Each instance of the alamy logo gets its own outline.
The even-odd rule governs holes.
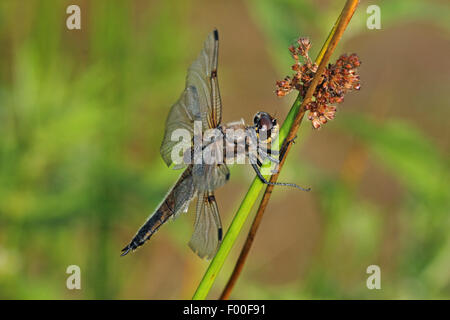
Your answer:
[[[366,20],[366,24],[367,28],[371,30],[376,29],[381,29],[381,11],[379,6],[377,5],[371,5],[367,7],[366,13],[370,15]]]
[[[367,288],[371,290],[374,289],[381,289],[381,270],[379,266],[377,265],[369,265],[366,270],[367,274],[371,274],[367,279],[366,284]]]
[[[66,279],[66,285],[67,289],[72,290],[76,289],[80,290],[81,288],[81,270],[79,266],[75,265],[71,265],[67,267],[66,272],[66,273],[71,275]]]
[[[67,7],[66,12],[66,13],[71,15],[66,19],[66,25],[69,30],[80,29],[81,29],[81,10],[79,6],[77,5],[71,5]]]

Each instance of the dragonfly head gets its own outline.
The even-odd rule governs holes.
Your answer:
[[[254,121],[254,125],[258,138],[261,139],[261,142],[266,143],[264,142],[270,143],[272,139],[274,139],[278,133],[279,126],[276,119],[269,114],[265,112],[259,112],[255,114]]]

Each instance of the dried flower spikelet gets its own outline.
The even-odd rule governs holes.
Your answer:
[[[313,128],[317,129],[330,120],[335,119],[336,110],[336,106],[330,104],[337,104],[342,102],[346,93],[351,90],[360,90],[360,78],[356,70],[361,64],[357,54],[341,55],[335,64],[329,64],[324,72],[322,81],[317,87],[313,95],[314,101],[308,104],[305,109],[309,110],[308,118],[312,124]],[[290,93],[294,89],[298,90],[301,96],[304,97],[314,76],[317,71],[318,66],[310,60],[308,53],[311,47],[311,44],[308,38],[301,38],[297,40],[298,47],[291,46],[289,49],[295,62],[291,69],[296,73],[291,77],[287,77],[281,81],[277,81],[277,88],[276,92],[277,96],[284,96]],[[303,57],[304,63],[300,63],[299,57]]]
[[[291,92],[293,89],[291,82],[291,80],[289,76],[286,76],[284,80],[278,81],[276,82],[278,88],[276,91],[276,95],[279,96],[284,96]]]
[[[308,57],[308,53],[311,47],[311,44],[309,39],[307,38],[299,38],[297,41],[299,45],[298,47],[298,51],[302,57],[306,58]]]

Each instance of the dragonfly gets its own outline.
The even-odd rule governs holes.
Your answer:
[[[221,138],[200,145],[201,151],[210,146],[221,159],[230,149],[236,151],[240,143],[244,145],[244,156],[250,158],[252,166],[261,181],[265,184],[295,187],[302,190],[310,191],[292,183],[270,182],[266,180],[261,172],[261,167],[265,160],[278,163],[280,159],[273,157],[282,153],[271,149],[271,145],[280,130],[276,119],[266,112],[257,112],[253,120],[253,125],[246,125],[243,120],[225,124],[221,124],[222,112],[222,105],[217,77],[219,38],[217,30],[213,30],[208,36],[200,53],[197,58],[188,69],[185,88],[177,102],[172,106],[167,117],[164,136],[160,149],[160,153],[166,165],[170,167],[174,164],[172,151],[178,142],[172,140],[172,131],[181,128],[188,131],[195,138],[195,122],[200,123],[203,132],[209,129],[215,129],[222,133],[226,133],[229,129],[245,133],[241,137],[230,139],[226,134]],[[128,245],[122,249],[122,256],[126,255],[131,251],[135,250],[149,240],[170,217],[176,218],[181,212],[187,212],[191,201],[196,198],[196,214],[193,233],[188,246],[201,258],[211,259],[215,254],[222,240],[223,234],[221,220],[214,192],[229,180],[230,174],[226,161],[214,161],[210,163],[185,161],[180,166],[185,168],[181,175],[156,209],[141,227]],[[232,157],[237,155],[232,152]]]

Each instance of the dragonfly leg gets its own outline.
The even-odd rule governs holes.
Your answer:
[[[295,139],[298,137],[296,135],[294,138],[287,140],[286,145],[282,148],[281,152],[280,152],[276,150],[270,150],[271,155],[272,154],[281,155],[278,157],[280,158],[275,161],[273,161],[271,157],[268,157],[271,161],[276,163],[277,164],[276,168],[272,170],[273,175],[279,171],[279,164],[280,162],[283,158],[286,152],[289,145],[289,144],[294,143],[295,143]]]
[[[267,154],[266,153],[266,158],[270,160],[272,162],[278,164],[280,163],[279,159],[275,158],[274,158],[271,156]]]
[[[276,164],[276,168],[270,171],[274,174],[278,172],[278,166],[280,161],[276,158],[271,157],[271,156],[262,149],[261,148],[258,150],[263,162],[265,159],[269,159],[272,162]],[[258,167],[260,167],[262,166],[262,162],[257,158],[256,157]],[[270,150],[271,155],[272,154],[274,153],[273,150]],[[276,151],[277,156],[278,155],[278,151]]]
[[[287,140],[285,145],[282,149],[280,155],[280,159],[284,159],[283,158],[287,150],[288,146],[292,143],[296,144],[295,143],[295,141],[297,137],[297,134],[294,138]]]
[[[277,182],[273,183],[269,181],[267,181],[261,173],[258,166],[256,164],[252,164],[252,166],[259,178],[264,184],[270,185],[287,186],[294,187],[303,191],[310,191],[311,188],[305,188],[301,187],[296,184],[292,183],[285,183]]]
[[[258,152],[260,156],[261,156],[263,160],[265,159],[269,159],[271,162],[279,164],[278,163],[280,162],[279,159],[271,157],[273,156],[270,156],[275,153],[271,150],[270,151],[271,155],[270,155],[262,148],[258,148]],[[276,153],[275,155],[277,155]]]

